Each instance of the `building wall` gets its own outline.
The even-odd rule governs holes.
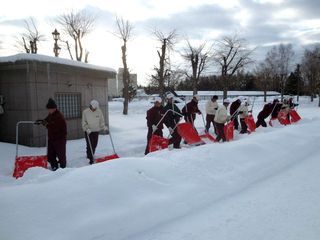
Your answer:
[[[108,95],[107,91],[108,85],[108,78],[115,78],[115,73],[111,72],[84,68],[60,64],[27,60],[14,63],[0,63],[0,95],[4,96],[6,102],[4,106],[5,112],[0,118],[0,141],[14,142],[16,133],[15,127],[17,122],[24,120],[33,121],[37,119],[44,119],[47,115],[46,104],[49,97],[54,98],[56,92],[71,93],[81,93],[81,112],[87,107],[92,99],[98,100],[102,111],[108,125]],[[46,141],[46,129],[41,126],[36,126],[31,125],[27,126],[22,126],[20,130],[19,143],[31,146],[44,146]],[[73,119],[67,119],[68,139],[77,139],[83,137],[83,132],[81,126],[81,117]]]

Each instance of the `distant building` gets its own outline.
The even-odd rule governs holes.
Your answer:
[[[33,121],[37,119],[42,119],[47,115],[46,104],[50,96],[56,100],[59,109],[64,115],[67,121],[68,135],[68,139],[75,139],[84,137],[81,125],[81,118],[82,112],[89,104],[90,100],[95,99],[99,101],[101,110],[103,111],[107,124],[108,122],[108,79],[116,79],[116,71],[110,68],[101,67],[88,64],[65,59],[51,57],[35,54],[19,54],[14,56],[4,57],[0,57],[0,97],[3,109],[3,114],[0,114],[0,141],[15,143],[16,131],[16,123],[20,121]],[[29,126],[23,126],[20,132],[19,143],[31,146],[44,146],[46,138],[46,129],[42,127]]]
[[[117,78],[109,80],[108,85],[109,86],[108,91],[109,98],[120,97],[124,96],[123,95],[123,68],[119,68],[118,71]],[[130,80],[131,86],[133,86],[136,90],[137,88],[137,74],[130,74]]]

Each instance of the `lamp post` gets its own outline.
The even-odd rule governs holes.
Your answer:
[[[57,30],[56,28],[53,33],[52,31],[52,35],[54,40],[55,41],[53,50],[55,57],[58,57],[61,49],[58,45],[57,42],[60,38],[60,34]]]

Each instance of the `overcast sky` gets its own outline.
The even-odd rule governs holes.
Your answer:
[[[138,82],[144,84],[154,66],[158,62],[156,50],[159,45],[152,34],[153,29],[157,29],[164,32],[169,32],[175,28],[178,32],[180,40],[175,48],[180,51],[187,38],[194,43],[208,42],[212,43],[223,36],[237,34],[246,40],[250,47],[257,47],[254,57],[258,60],[262,60],[270,47],[280,43],[292,43],[298,60],[305,48],[320,41],[320,0],[314,0],[168,0],[77,0],[51,1],[43,0],[39,1],[31,0],[26,1],[10,0],[0,6],[0,39],[1,43],[0,56],[4,56],[18,53],[18,49],[14,47],[17,35],[24,32],[24,20],[30,17],[34,18],[41,33],[46,36],[46,41],[39,46],[39,54],[52,55],[53,42],[51,32],[56,28],[60,31],[59,27],[54,21],[55,17],[71,10],[86,9],[97,16],[96,28],[86,40],[86,48],[90,51],[89,63],[116,68],[121,67],[121,41],[112,34],[115,30],[115,17],[119,16],[129,20],[134,26],[134,36],[128,45],[128,64],[132,72],[138,73]],[[179,65],[178,53],[172,60]],[[68,57],[67,52],[63,51],[61,56]]]

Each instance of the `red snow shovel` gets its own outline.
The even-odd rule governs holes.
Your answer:
[[[99,163],[115,159],[119,158],[118,154],[115,151],[115,149],[112,138],[110,131],[109,129],[109,134],[108,134],[109,136],[113,151],[113,154],[109,155],[96,158],[94,156],[94,161],[95,163]],[[91,152],[93,153],[92,148],[91,142],[89,137],[88,135],[88,140]]]
[[[198,134],[196,130],[194,129],[192,124],[188,122],[184,122],[186,123],[181,123],[177,124],[177,129],[180,136],[190,145],[200,145],[205,144],[201,138]]]
[[[252,114],[250,114],[246,117],[245,118],[245,122],[248,128],[248,129],[250,132],[254,132],[256,128],[256,125]]]
[[[289,120],[287,115],[289,114],[283,111],[280,111],[278,114],[278,118],[279,122],[283,125],[288,125],[290,124],[290,120]]]
[[[16,124],[16,149],[15,166],[13,174],[13,177],[18,178],[19,178],[23,176],[25,171],[30,168],[33,167],[40,167],[47,168],[47,155],[33,156],[18,156],[18,152],[19,126],[21,124],[33,124],[36,122],[30,121],[21,121]]]
[[[169,143],[169,139],[153,134],[149,142],[149,152],[152,152],[168,148]]]
[[[300,119],[301,121],[301,117],[300,116],[295,109],[291,109],[289,113],[291,118],[291,122],[294,123],[299,121]]]
[[[227,141],[229,141],[233,140],[234,136],[234,123],[233,121],[229,121],[224,127],[224,131],[225,135]]]

